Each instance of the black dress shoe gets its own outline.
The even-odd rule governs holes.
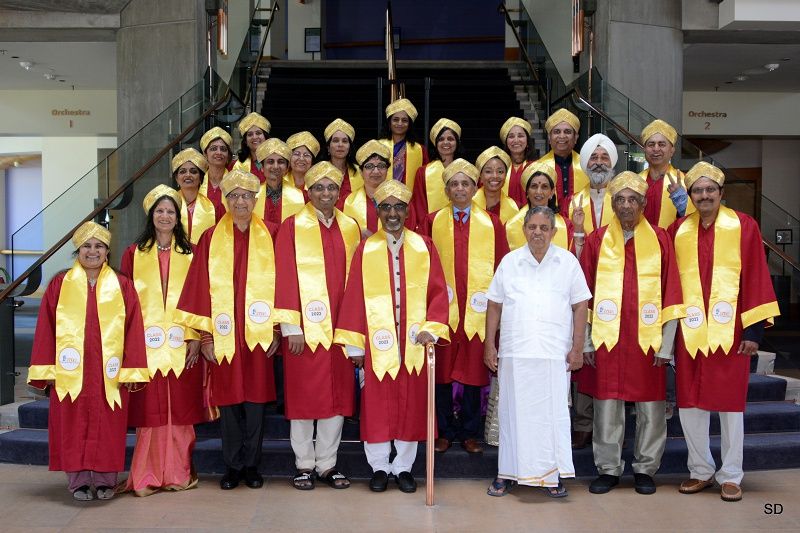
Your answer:
[[[371,491],[376,492],[382,492],[386,490],[388,486],[388,476],[387,472],[380,470],[374,472],[371,479],[369,483],[369,487]]]
[[[244,469],[243,476],[244,480],[247,487],[255,489],[261,488],[263,485],[263,478],[259,472],[258,473],[257,467],[247,467]]]
[[[405,493],[411,493],[415,492],[417,488],[417,484],[415,480],[410,472],[402,472],[396,476],[396,481],[398,485],[400,490]]]
[[[619,483],[619,477],[617,476],[603,474],[598,477],[590,484],[589,491],[594,494],[604,494],[608,492]]]
[[[634,484],[635,491],[640,494],[648,495],[656,493],[656,486],[652,477],[646,474],[639,473],[635,473],[634,476],[635,483]]]
[[[238,470],[229,467],[226,473],[221,479],[220,482],[220,488],[223,490],[230,490],[235,488],[238,486],[241,476],[241,472]]]

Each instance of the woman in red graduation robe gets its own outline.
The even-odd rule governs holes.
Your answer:
[[[223,197],[220,186],[221,181],[225,173],[233,167],[232,139],[229,133],[220,127],[214,127],[209,130],[201,137],[200,148],[208,163],[209,167],[206,173],[206,178],[200,186],[200,194],[204,195],[214,204],[217,222],[225,212]]]
[[[105,228],[91,221],[85,223],[73,234],[72,241],[77,249],[77,260],[71,268],[54,276],[43,296],[35,334],[28,379],[33,387],[50,389],[48,433],[50,455],[49,470],[67,472],[69,489],[77,501],[113,498],[118,472],[124,470],[129,394],[128,387],[147,382],[148,378],[141,310],[133,283],[106,264],[111,235]]]
[[[199,336],[193,330],[174,324],[173,315],[192,258],[191,245],[181,224],[179,207],[180,197],[176,190],[159,184],[146,195],[143,205],[147,214],[146,228],[135,243],[125,250],[121,263],[121,272],[133,280],[140,299],[145,328],[144,337],[148,355],[148,368],[151,381],[143,390],[132,397],[128,425],[137,428],[137,439],[126,487],[138,496],[146,496],[161,490],[183,490],[197,486],[197,477],[192,466],[192,453],[195,442],[194,424],[204,421],[203,396],[204,364],[199,361]]]
[[[361,168],[361,174],[364,178],[364,183],[362,187],[351,192],[343,203],[343,212],[357,222],[364,238],[368,237],[377,231],[380,227],[376,203],[374,199],[375,191],[386,180],[390,161],[390,153],[388,148],[382,143],[376,140],[370,140],[358,149],[356,158]]]
[[[410,100],[401,97],[387,106],[385,110],[385,122],[381,140],[389,149],[392,156],[389,177],[403,183],[413,192],[416,173],[418,168],[428,163],[428,155],[422,143],[417,141],[414,123],[418,115],[417,110]]]
[[[261,184],[266,180],[263,169],[260,163],[255,157],[255,153],[258,146],[269,138],[269,133],[271,129],[271,124],[266,118],[256,112],[252,112],[242,119],[238,124],[238,128],[242,138],[240,149],[237,154],[237,160],[234,164],[233,169],[240,169],[257,176]]]
[[[534,145],[531,136],[532,128],[529,122],[519,117],[509,117],[501,127],[500,132],[500,138],[503,146],[511,159],[512,163],[507,174],[506,184],[503,191],[516,202],[521,209],[526,203],[525,191],[520,185],[520,177],[523,171],[534,159]]]
[[[195,245],[204,231],[215,224],[219,215],[215,205],[204,195],[200,191],[206,172],[210,166],[203,155],[193,148],[186,148],[173,157],[171,164],[173,178],[178,186],[181,198],[180,210],[183,227],[191,243]]]
[[[363,187],[364,181],[356,161],[356,149],[354,144],[355,130],[349,123],[337,117],[324,129],[324,137],[327,144],[328,160],[343,174],[343,178],[338,199],[336,206],[338,210],[343,210],[344,202],[348,195],[353,191]]]

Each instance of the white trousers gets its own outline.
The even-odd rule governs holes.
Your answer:
[[[316,442],[314,438],[314,419],[290,420],[290,442],[296,457],[296,466],[298,470],[310,470],[315,469],[320,474],[336,466],[337,454],[341,439],[344,417],[340,415],[325,419],[316,420]]]
[[[397,454],[392,462],[389,461],[391,450],[391,442],[370,443],[364,442],[365,453],[369,464],[374,472],[381,470],[385,472],[397,475],[403,472],[410,472],[417,454],[418,441],[411,441],[393,440]]]
[[[691,478],[706,481],[714,477],[719,484],[730,482],[739,485],[743,478],[743,443],[744,437],[743,412],[719,412],[721,432],[721,452],[722,466],[717,472],[715,463],[710,450],[709,428],[710,424],[710,411],[697,408],[679,408],[679,415],[688,450],[688,459],[687,464]]]

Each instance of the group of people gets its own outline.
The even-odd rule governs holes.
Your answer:
[[[192,461],[196,424],[218,418],[226,472],[219,482],[223,490],[264,485],[260,471],[265,405],[282,393],[297,470],[291,481],[297,490],[313,490],[318,481],[340,490],[351,482],[336,466],[344,419],[357,413],[373,491],[386,491],[391,476],[403,493],[417,490],[412,471],[419,441],[426,439],[427,393],[426,346],[435,345],[437,452],[444,453],[457,441],[470,453],[482,453],[482,391],[496,378],[487,426],[498,426],[498,474],[487,493],[503,497],[517,484],[541,487],[549,497],[567,496],[562,479],[574,476],[571,448],[591,442],[598,474],[589,491],[604,494],[620,483],[626,402],[634,402],[636,421],[633,468],[637,493],[652,494],[665,445],[665,364],[677,366],[677,399],[689,453],[689,477],[679,491],[695,494],[719,481],[723,500],[741,500],[743,420],[750,356],[756,353],[765,326],[778,314],[756,221],[721,204],[725,177],[720,169],[701,161],[685,174],[670,165],[678,134],[660,119],[644,128],[641,139],[649,166],[643,173],[615,172],[617,148],[606,135],[593,135],[575,152],[580,122],[569,110],[558,110],[544,123],[552,150],[534,161],[531,123],[513,116],[500,127],[501,147],[487,147],[472,164],[461,157],[461,126],[443,117],[430,129],[430,151],[413,137],[417,110],[407,98],[387,105],[385,135],[356,147],[354,127],[338,118],[323,130],[327,158],[316,163],[322,146],[310,132],[298,132],[284,141],[271,137],[268,119],[254,112],[240,120],[241,145],[235,155],[231,134],[216,126],[201,136],[200,151],[188,147],[171,160],[176,187],[159,184],[144,197],[145,231],[124,251],[119,272],[108,266],[109,230],[88,221],[75,232],[76,262],[53,278],[43,296],[28,381],[38,388],[50,387],[50,469],[66,471],[75,500],[107,499],[124,490],[143,496],[161,490],[184,490],[198,484]],[[717,472],[709,447],[709,412],[720,411],[724,462]],[[136,427],[136,442],[129,478],[118,484],[117,473],[124,469],[126,427]],[[573,427],[568,401],[573,384]]]

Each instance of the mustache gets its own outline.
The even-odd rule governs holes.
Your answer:
[[[602,164],[596,164],[589,167],[589,177],[592,184],[597,185],[610,181],[614,175],[614,169]]]

